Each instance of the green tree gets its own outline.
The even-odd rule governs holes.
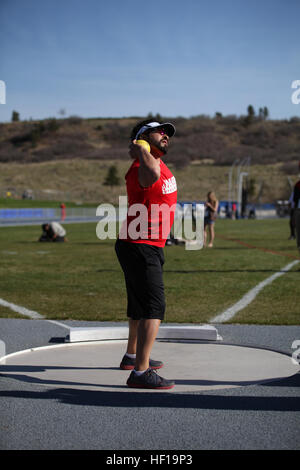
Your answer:
[[[109,167],[105,180],[103,184],[109,186],[118,186],[120,183],[120,178],[119,178],[117,173],[117,169],[115,165],[113,165]]]
[[[248,117],[252,120],[255,115],[255,111],[253,106],[251,105],[249,105],[247,109],[248,115]]]
[[[259,117],[261,120],[265,120],[267,119],[269,115],[269,111],[267,107],[266,106],[262,108],[261,106],[259,109]]]
[[[249,105],[247,109],[248,114],[247,115],[244,119],[243,122],[244,126],[247,127],[253,122],[255,115],[255,111],[253,106],[251,105]]]
[[[11,117],[12,122],[18,122],[20,120],[20,116],[18,112],[13,110],[12,115],[12,119]]]
[[[267,119],[269,116],[269,111],[267,107],[265,106],[263,109],[263,113],[264,119]]]

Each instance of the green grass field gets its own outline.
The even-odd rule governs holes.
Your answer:
[[[63,244],[37,243],[40,232],[40,226],[4,227],[0,229],[0,298],[38,312],[47,319],[102,321],[126,321],[126,295],[123,276],[115,255],[113,240],[100,241],[96,235],[96,223],[66,225],[68,242]],[[166,247],[164,275],[167,305],[166,322],[206,323],[239,300],[249,290],[299,257],[295,241],[288,241],[289,231],[287,219],[262,220],[219,220],[216,224],[215,248],[189,252],[181,246]],[[229,323],[299,325],[300,315],[300,263],[262,290],[251,304],[237,314]],[[6,308],[0,306],[0,318],[16,318],[21,316]]]

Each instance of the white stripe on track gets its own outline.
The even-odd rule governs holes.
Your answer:
[[[246,293],[238,302],[228,309],[222,313],[210,320],[210,323],[221,323],[229,320],[233,318],[236,313],[243,309],[252,302],[261,290],[266,286],[271,283],[277,278],[281,276],[291,269],[295,265],[300,262],[299,260],[295,260],[268,278],[261,282],[255,287]]]
[[[13,303],[8,302],[3,299],[0,298],[0,305],[1,305],[10,309],[16,312],[25,316],[27,316],[33,319],[43,319],[44,317],[37,312],[24,308],[26,307],[19,306]]]
[[[58,325],[67,329],[70,329],[70,327],[64,324],[54,320],[50,320],[46,319],[42,315],[35,311],[30,310],[24,307],[8,302],[3,299],[0,298],[0,305],[1,305],[10,309],[20,314],[31,318],[32,319],[44,319],[44,320]]]

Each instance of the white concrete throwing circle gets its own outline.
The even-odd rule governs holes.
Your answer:
[[[153,359],[164,361],[164,367],[156,372],[167,379],[175,380],[176,386],[168,392],[174,393],[187,392],[192,393],[207,390],[238,387],[273,380],[279,380],[296,374],[300,369],[299,365],[292,362],[291,358],[284,354],[269,350],[257,348],[232,345],[220,344],[178,342],[173,341],[156,341],[152,353]],[[130,371],[119,370],[119,365],[125,351],[126,341],[122,340],[118,341],[109,341],[68,344],[50,346],[23,351],[7,356],[0,361],[0,372],[17,380],[49,387],[105,391],[144,392],[149,390],[127,388],[126,383]]]

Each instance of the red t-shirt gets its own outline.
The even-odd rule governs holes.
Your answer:
[[[177,200],[177,187],[175,177],[161,159],[160,162],[160,176],[159,180],[149,187],[145,188],[140,185],[138,179],[138,169],[140,165],[139,160],[135,160],[125,176],[127,189],[128,201],[128,208],[127,217],[120,232],[119,238],[134,243],[144,243],[161,247],[164,247],[172,226],[174,218]]]

